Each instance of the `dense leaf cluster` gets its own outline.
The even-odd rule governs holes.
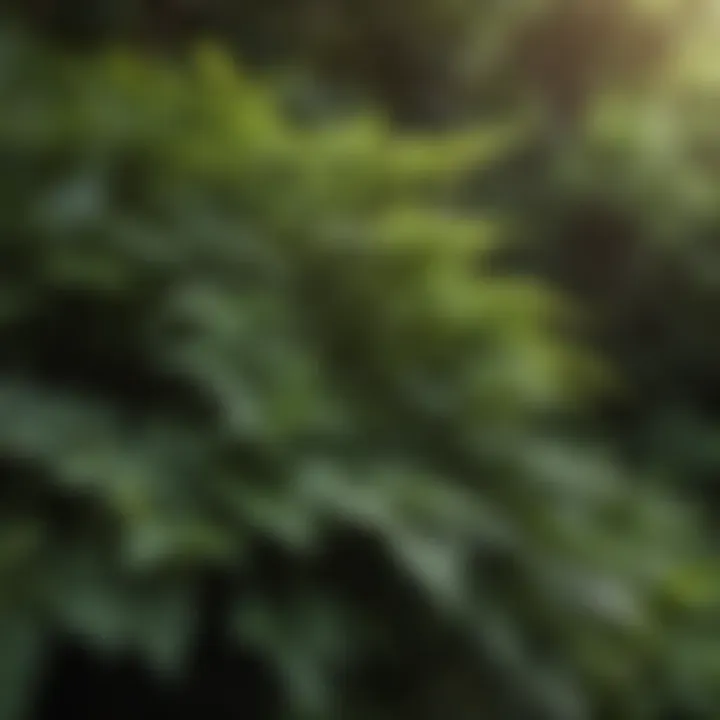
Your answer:
[[[717,580],[705,561],[716,508],[700,520],[688,504],[715,498],[720,350],[713,338],[717,302],[716,101],[704,51],[715,39],[695,33],[692,54],[683,40],[691,3],[521,2],[510,12],[491,2],[363,3],[73,2],[16,4],[31,28],[65,44],[34,42],[13,27],[0,36],[0,674],[0,720],[144,716],[452,720],[483,716],[513,720],[710,720],[720,704]],[[313,123],[291,118],[269,82],[249,79],[224,53],[208,47],[190,56],[175,51],[196,34],[221,35],[233,52],[256,63],[303,62],[322,79]],[[421,124],[513,111],[501,125],[419,137],[374,114],[339,121],[331,101],[339,87],[373,97],[396,119]],[[112,38],[140,40],[147,51],[110,52]]]

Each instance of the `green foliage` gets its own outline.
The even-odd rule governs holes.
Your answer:
[[[706,522],[698,531],[712,549],[717,539],[718,411],[718,350],[715,327],[718,296],[717,217],[717,82],[713,74],[717,49],[717,26],[708,23],[688,37],[678,34],[670,64],[648,75],[642,92],[629,93],[620,85],[603,94],[589,92],[586,117],[532,160],[520,184],[517,171],[508,173],[507,207],[517,209],[521,190],[523,213],[519,226],[523,249],[518,264],[572,292],[581,302],[592,322],[588,333],[622,375],[622,394],[606,398],[597,411],[593,431],[610,438],[634,467],[648,470],[664,484],[674,485],[702,509]],[[715,686],[720,644],[716,633],[718,601],[713,586],[716,569],[702,567],[676,585],[685,598],[702,595],[688,625],[681,622],[669,636],[673,660],[665,670],[672,708],[679,707],[690,717],[715,717],[718,701],[716,691],[702,691]]]
[[[645,717],[663,697],[648,692],[651,672],[665,661],[665,591],[691,541],[682,510],[631,488],[616,465],[538,431],[571,410],[574,399],[598,378],[594,363],[569,345],[560,328],[567,319],[563,301],[538,283],[496,274],[491,263],[500,227],[449,202],[465,169],[504,153],[508,134],[488,130],[448,139],[399,136],[375,117],[314,131],[286,121],[265,88],[243,76],[218,52],[206,48],[183,70],[118,52],[82,61],[33,46],[9,33],[0,42],[0,156],[3,168],[0,212],[1,337],[4,350],[0,367],[1,575],[0,717],[18,718],[18,694],[36,670],[37,643],[59,628],[108,653],[132,649],[159,671],[182,674],[209,573],[229,579],[233,609],[226,630],[283,684],[283,716],[333,717],[340,701],[345,717],[474,717],[479,706],[502,718]],[[411,696],[384,697],[368,671],[418,683]],[[333,698],[339,672],[346,692]]]
[[[381,104],[394,118],[409,123],[451,122],[534,100],[545,106],[557,120],[573,115],[599,90],[610,84],[633,83],[658,67],[674,49],[677,38],[711,0],[417,0],[364,0],[283,0],[231,2],[221,0],[47,0],[37,3],[9,0],[5,5],[34,28],[74,44],[97,46],[118,38],[165,48],[183,47],[201,37],[219,38],[244,61],[303,74],[309,69],[322,86],[321,96],[332,86],[331,97],[370,99]],[[319,112],[327,112],[328,102],[323,98]]]

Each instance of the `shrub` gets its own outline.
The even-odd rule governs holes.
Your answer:
[[[595,367],[560,332],[567,310],[552,293],[526,280],[496,275],[489,261],[499,233],[492,222],[452,208],[450,191],[459,172],[501,152],[506,135],[487,131],[442,140],[395,135],[375,117],[319,129],[294,126],[279,113],[267,88],[242,76],[215,51],[206,49],[183,71],[119,52],[80,62],[6,35],[0,44],[1,272],[0,461],[3,477],[0,529],[1,609],[0,718],[16,717],[40,666],[46,643],[59,631],[100,655],[132,652],[157,671],[185,678],[206,616],[203,599],[219,579],[223,588],[209,612],[224,633],[278,683],[279,717],[474,717],[480,706],[496,717],[583,718],[606,706],[613,717],[628,717],[651,699],[644,684],[663,637],[655,602],[680,547],[659,502],[629,489],[615,467],[540,434],[595,376]],[[245,688],[235,712],[252,713],[250,679],[235,678]]]

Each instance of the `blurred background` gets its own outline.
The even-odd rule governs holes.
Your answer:
[[[716,720],[720,715],[720,570],[717,559],[720,453],[720,5],[712,0],[4,0],[0,10],[0,720],[196,720]]]

